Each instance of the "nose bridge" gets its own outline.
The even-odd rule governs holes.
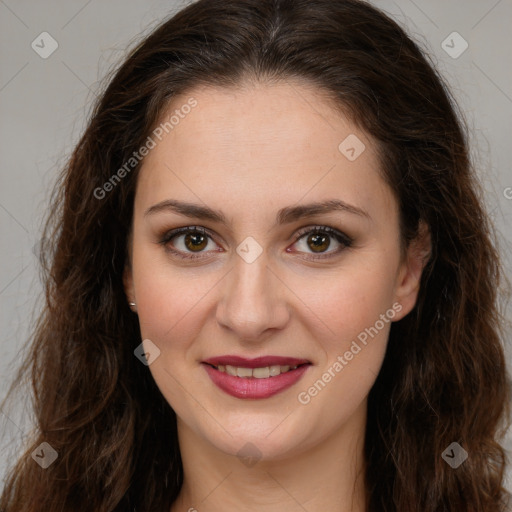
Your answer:
[[[267,266],[267,260],[263,254],[255,260],[249,263],[237,255],[232,270],[228,275],[229,283],[224,289],[222,298],[217,309],[217,319],[220,324],[235,332],[238,337],[245,339],[256,339],[269,328],[282,328],[288,320],[288,313],[285,294],[277,279]]]

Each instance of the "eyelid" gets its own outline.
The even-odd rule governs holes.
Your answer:
[[[185,226],[169,230],[159,237],[158,243],[162,245],[169,252],[184,260],[198,259],[206,257],[207,252],[200,251],[196,253],[192,252],[184,252],[177,249],[168,247],[167,244],[176,237],[190,233],[199,233],[211,239],[217,245],[219,245],[214,234],[205,227],[191,225],[193,226]]]
[[[297,241],[307,234],[316,232],[328,234],[336,238],[341,238],[344,243],[350,244],[354,241],[351,237],[337,229],[326,225],[311,225],[300,229],[295,236],[295,241]]]
[[[339,230],[328,226],[315,224],[303,227],[293,235],[294,240],[292,244],[293,246],[306,235],[313,233],[324,233],[331,237],[336,239],[338,243],[343,246],[339,249],[322,253],[306,253],[299,251],[302,254],[306,254],[305,258],[313,260],[323,259],[337,255],[343,250],[351,246],[353,242],[352,238]],[[170,252],[184,259],[194,259],[205,258],[212,251],[185,252],[172,248],[168,248],[167,245],[173,238],[186,234],[196,232],[201,234],[211,239],[215,244],[219,245],[216,240],[217,236],[207,229],[202,226],[191,225],[172,229],[160,236],[159,243],[165,247]],[[290,252],[287,247],[286,252]]]
[[[206,236],[208,236],[214,240],[215,240],[215,235],[206,228],[199,226],[192,225],[190,226],[185,226],[168,230],[160,238],[161,243],[167,242],[173,238],[182,234],[193,232],[197,232]]]
[[[292,245],[294,245],[301,240],[307,235],[313,233],[323,233],[335,239],[342,246],[337,249],[329,251],[316,253],[312,252],[301,252],[303,258],[311,260],[321,260],[337,256],[343,251],[351,247],[354,241],[351,237],[337,229],[324,225],[314,225],[310,226],[307,226],[301,229],[295,236],[295,240]],[[290,252],[288,248],[286,252]]]

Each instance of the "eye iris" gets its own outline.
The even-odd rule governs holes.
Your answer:
[[[207,244],[207,237],[203,234],[199,232],[190,232],[185,235],[184,241],[186,248],[194,252],[198,252],[204,249]],[[330,245],[330,236],[325,234],[313,233],[307,237],[307,242],[310,248],[315,252],[322,252],[328,249]]]
[[[326,250],[330,245],[330,241],[329,236],[322,234],[312,234],[308,237],[307,242],[311,249],[315,252],[322,252]]]
[[[184,243],[188,249],[196,252],[202,250],[207,244],[207,237],[200,233],[188,233],[185,237]]]

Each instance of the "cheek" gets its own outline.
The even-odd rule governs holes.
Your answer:
[[[316,281],[316,286],[310,286],[304,296],[307,306],[316,314],[311,316],[309,329],[324,354],[319,360],[320,366],[318,373],[312,375],[306,387],[311,387],[311,395],[303,385],[302,390],[306,392],[305,400],[313,397],[320,393],[324,386],[330,388],[317,403],[332,399],[350,409],[356,406],[368,393],[380,369],[385,355],[390,327],[400,305],[394,303],[394,267],[395,259],[376,258],[368,265],[352,265],[349,271],[343,271],[334,276]]]
[[[190,391],[201,385],[201,377],[196,360],[200,355],[194,340],[199,339],[207,321],[208,299],[207,291],[213,287],[204,284],[207,279],[189,279],[170,271],[158,272],[156,268],[153,272],[141,272],[138,277],[137,297],[140,303],[137,307],[142,339],[149,339],[160,349],[160,354],[148,368],[165,399],[179,415],[192,421],[191,411],[196,407],[197,402],[189,397]],[[184,392],[185,388],[189,393]]]
[[[141,335],[143,339],[149,338],[163,351],[173,350],[184,345],[202,326],[197,317],[203,314],[208,295],[214,288],[217,280],[213,274],[197,271],[183,270],[167,261],[166,255],[140,244],[133,254],[133,260],[132,264],[134,287],[137,299],[137,312],[141,329]]]
[[[396,311],[393,307],[392,283],[385,273],[369,272],[360,274],[356,272],[338,280],[335,286],[326,286],[323,294],[311,295],[309,305],[318,314],[317,327],[323,334],[317,337],[318,346],[325,353],[321,358],[319,366],[304,382],[298,391],[297,401],[305,407],[311,420],[319,431],[328,432],[347,420],[363,403],[375,381],[382,365],[386,351],[390,327]],[[311,332],[316,330],[314,326],[310,326]]]
[[[395,293],[394,267],[394,260],[388,262],[382,258],[379,262],[370,260],[370,264],[353,265],[332,275],[326,275],[309,281],[305,279],[297,283],[297,289],[303,288],[300,295],[306,305],[317,317],[319,332],[325,333],[335,349],[343,341],[355,339],[359,334],[372,326],[379,320],[381,315],[392,308]],[[390,311],[389,317],[394,317],[394,311]]]
[[[326,350],[330,344],[329,353],[340,348],[341,340],[352,340],[367,328],[372,327],[382,314],[392,306],[394,286],[393,275],[393,254],[386,258],[381,250],[376,258],[373,254],[359,255],[345,268],[341,268],[334,272],[312,272],[288,273],[281,276],[295,292],[290,297],[283,296],[282,300],[292,302],[297,315],[311,330],[314,337],[323,338],[322,344]],[[138,305],[138,313],[143,339],[148,338],[167,349],[184,346],[200,332],[209,315],[215,316],[212,296],[222,294],[222,272],[198,270],[194,271],[174,267],[149,251],[141,250],[133,254],[133,273]]]
[[[206,279],[186,279],[155,271],[151,273],[141,273],[136,281],[138,302],[138,313],[142,337],[154,340],[157,344],[168,345],[172,339],[173,345],[182,345],[198,331],[201,327],[198,317],[203,315],[209,292],[214,285]]]

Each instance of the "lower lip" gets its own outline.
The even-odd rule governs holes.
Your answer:
[[[261,399],[270,397],[289,388],[300,379],[311,365],[307,364],[300,366],[295,369],[281,374],[277,376],[259,379],[252,377],[250,378],[236,377],[220,371],[207,364],[202,363],[213,382],[222,390],[228,394],[237,398],[248,399]]]

